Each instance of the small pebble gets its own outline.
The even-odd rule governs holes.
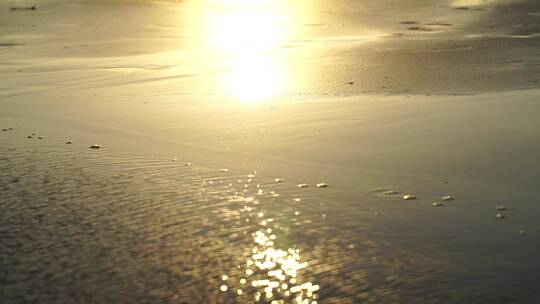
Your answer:
[[[449,195],[445,196],[443,196],[442,199],[443,201],[447,201],[454,200],[454,197]]]
[[[228,169],[220,169],[220,172],[227,172],[230,170]]]
[[[98,144],[94,144],[92,145],[88,148],[95,149],[101,149],[102,147],[103,146]]]
[[[414,195],[408,194],[406,195],[404,195],[403,198],[405,200],[414,200],[418,198]]]
[[[279,183],[285,181],[281,178],[275,178],[275,182]]]
[[[34,136],[31,135],[27,136],[27,138],[34,138],[32,137]]]
[[[507,209],[507,208],[501,205],[502,206],[497,206],[496,209],[498,211],[506,211]]]
[[[323,188],[328,187],[328,184],[324,183],[319,183],[315,186],[318,188]]]
[[[38,139],[44,139],[44,137],[42,136],[38,136]]]
[[[73,144],[73,141],[70,140],[65,143],[67,144]]]
[[[184,167],[185,166],[191,166],[191,164],[192,163],[189,162],[185,163]]]
[[[304,184],[306,183],[302,184],[298,184],[298,187],[301,188],[305,188],[309,187],[309,184]]]
[[[442,203],[438,202],[433,202],[432,206],[435,207],[441,207],[444,205]]]
[[[172,161],[175,162],[179,159],[176,158],[173,158]]]
[[[8,129],[7,128],[3,128],[2,131],[8,131]]]
[[[8,131],[14,130],[15,129],[11,127],[7,129],[9,130]]]
[[[496,218],[499,219],[504,219],[506,216],[504,214],[498,213],[497,212]]]

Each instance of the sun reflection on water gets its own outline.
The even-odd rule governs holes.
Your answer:
[[[254,1],[238,0],[214,0],[219,7],[211,12],[205,17],[205,31],[203,35],[207,40],[208,46],[221,55],[228,71],[221,77],[220,81],[225,92],[246,103],[251,103],[263,101],[277,94],[282,90],[285,74],[280,68],[280,63],[275,53],[286,38],[284,24],[287,20],[288,12],[279,0],[274,2],[263,0]]]
[[[240,211],[245,215],[246,219],[256,220],[256,229],[251,235],[253,244],[245,258],[243,265],[238,265],[241,275],[231,281],[227,274],[222,274],[223,284],[219,287],[220,291],[234,294],[244,301],[278,304],[292,303],[299,304],[317,304],[320,286],[312,282],[303,280],[300,272],[308,267],[308,263],[302,260],[299,248],[290,247],[285,249],[277,245],[278,237],[274,227],[279,227],[273,218],[269,217],[258,208],[259,202],[255,197],[244,197],[238,194],[235,200],[243,201],[245,205]],[[270,195],[270,197],[276,197],[274,191],[264,191],[257,186],[258,190],[256,196]]]

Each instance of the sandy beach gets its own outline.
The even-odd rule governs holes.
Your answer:
[[[179,1],[0,1],[0,303],[540,303],[540,190],[540,105],[540,5],[531,1],[376,1],[253,1],[231,0]]]

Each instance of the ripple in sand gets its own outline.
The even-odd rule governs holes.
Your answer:
[[[506,216],[504,214],[498,213],[496,215],[497,220],[498,219],[504,219]]]
[[[101,149],[102,147],[103,146],[98,144],[94,144],[89,147],[91,149]]]
[[[407,194],[403,196],[403,199],[406,200],[414,200],[418,198],[414,195],[410,194]]]
[[[309,187],[309,184],[308,184],[302,183],[304,184],[298,184],[298,187],[301,188],[305,188]]]
[[[442,203],[438,202],[433,202],[432,205],[434,207],[441,207],[444,205]]]
[[[395,195],[399,194],[399,192],[394,190],[386,190],[382,192],[385,195]]]
[[[454,200],[454,197],[449,195],[445,196],[444,195],[441,199],[444,201],[449,201]]]

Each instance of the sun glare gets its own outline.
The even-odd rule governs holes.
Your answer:
[[[282,12],[281,5],[265,0],[252,1],[242,0],[219,0],[219,7],[206,16],[205,36],[210,48],[222,56],[226,66],[227,72],[220,78],[224,91],[242,102],[251,103],[261,102],[279,93],[285,75],[279,71],[279,63],[276,55],[276,51],[284,40],[286,35],[283,25],[286,13]]]

